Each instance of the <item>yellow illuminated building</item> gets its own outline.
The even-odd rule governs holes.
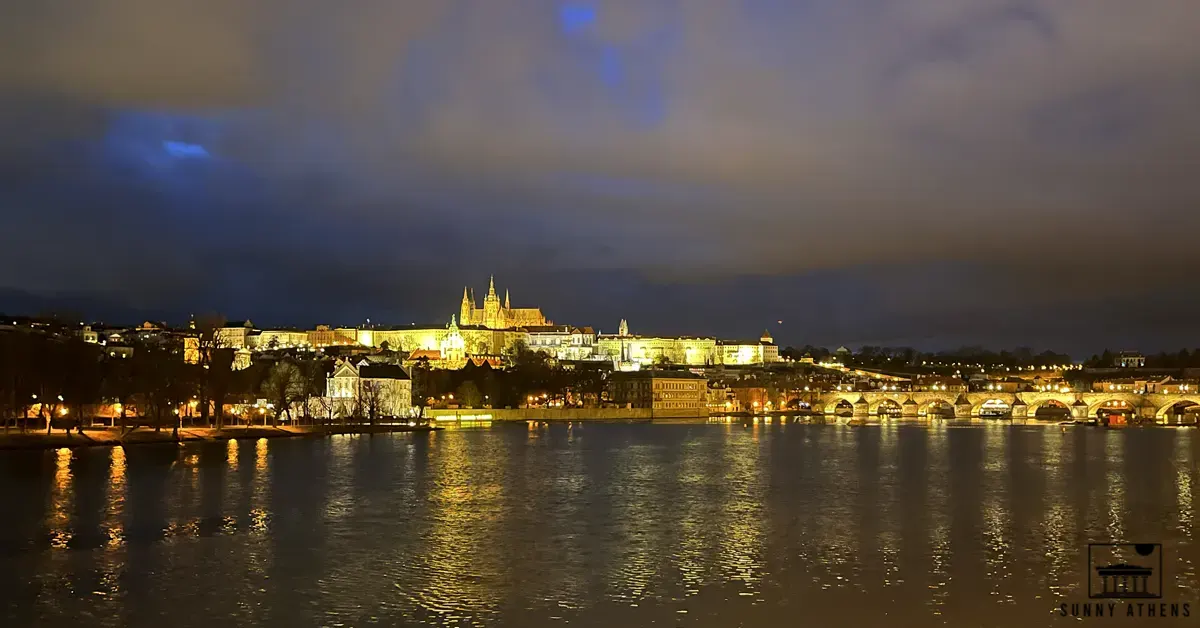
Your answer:
[[[444,327],[414,327],[389,329],[359,330],[371,332],[368,341],[359,343],[376,347],[386,347],[390,350],[408,353],[421,352],[445,363],[440,365],[446,368],[459,368],[472,356],[500,356],[521,342],[528,342],[528,333],[518,329],[493,329],[477,326],[460,326],[453,316],[450,324]]]
[[[266,350],[287,348],[306,347],[310,346],[309,339],[309,332],[297,330],[264,330],[257,333],[251,333],[247,338],[247,347],[256,350]]]
[[[616,373],[609,382],[610,395],[614,403],[632,408],[650,408],[656,410],[670,410],[699,411],[707,409],[707,379],[688,372],[647,371],[642,373]]]
[[[507,290],[502,304],[496,292],[493,278],[489,282],[489,290],[481,309],[476,307],[473,295],[468,296],[468,289],[464,287],[463,297],[460,307],[459,319],[464,326],[480,326],[492,329],[509,329],[519,327],[553,325],[551,321],[547,320],[539,308],[511,308]]]
[[[762,365],[779,361],[779,350],[769,332],[765,331],[759,340],[731,341],[719,341],[718,348],[721,364],[728,365]]]
[[[598,358],[611,360],[621,370],[637,370],[643,367],[662,363],[696,366],[717,364],[717,342],[715,338],[707,337],[692,337],[642,336],[629,334],[627,322],[622,319],[618,334],[602,334],[597,337],[593,354]]]

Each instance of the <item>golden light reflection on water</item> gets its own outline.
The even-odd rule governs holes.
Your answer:
[[[707,460],[707,456],[698,443],[690,443],[687,448],[682,460],[679,474],[680,494],[679,503],[685,507],[679,523],[679,547],[675,554],[679,570],[685,596],[695,596],[707,582],[706,548],[713,532],[712,527],[704,525],[705,517],[700,507],[704,504],[705,484],[704,464]]]
[[[262,437],[256,441],[255,449],[256,455],[254,483],[254,488],[252,496],[252,508],[249,513],[250,529],[253,533],[264,534],[268,533],[269,523],[268,506],[270,487],[267,475],[268,465],[268,439]]]
[[[718,554],[718,566],[725,580],[740,586],[739,596],[758,598],[761,594],[761,586],[763,565],[762,554],[764,513],[762,496],[758,484],[763,474],[769,473],[762,465],[761,453],[758,447],[759,432],[756,424],[750,440],[733,436],[723,448],[727,489],[721,510],[725,533],[721,536]]]
[[[267,457],[268,451],[268,438],[261,438],[256,441],[256,471],[261,472],[259,473],[267,471],[268,461]]]
[[[436,474],[437,479],[430,496],[433,511],[427,551],[423,557],[425,564],[418,569],[423,580],[410,595],[417,605],[446,621],[458,621],[470,616],[485,616],[494,613],[505,593],[496,584],[500,579],[498,562],[494,554],[502,540],[488,538],[489,528],[496,526],[503,497],[503,457],[494,452],[473,452],[467,439],[460,435],[437,439]],[[413,583],[396,583],[396,587],[408,589]]]
[[[532,443],[520,426],[422,435],[402,447],[380,447],[385,438],[335,437],[321,442],[320,471],[296,481],[295,441],[257,441],[239,461],[237,443],[226,443],[226,462],[240,473],[202,473],[209,504],[188,498],[189,476],[177,464],[201,465],[186,446],[172,468],[138,450],[112,449],[106,470],[102,450],[49,452],[37,460],[41,474],[27,521],[31,536],[64,531],[72,552],[48,552],[32,577],[53,593],[78,584],[102,625],[120,625],[123,604],[149,594],[149,586],[229,586],[239,601],[215,600],[250,622],[298,618],[294,625],[465,625],[548,625],[554,622],[642,625],[787,625],[781,608],[803,599],[814,625],[834,625],[856,613],[878,619],[854,625],[980,625],[1021,625],[1030,608],[1079,594],[1084,542],[1109,534],[1113,512],[1126,532],[1164,531],[1170,577],[1180,592],[1196,591],[1195,549],[1191,546],[1196,476],[1192,439],[1119,442],[1115,454],[1105,432],[1049,429],[1035,438],[990,428],[964,452],[945,429],[926,428],[917,442],[891,427],[791,426],[785,440],[774,426],[703,425],[685,438],[659,427],[549,426]],[[204,520],[208,516],[235,516],[229,536],[170,539],[201,534],[188,526],[170,527],[165,538],[121,537],[124,520],[154,529],[167,518]],[[1134,494],[1136,461],[1146,460],[1148,442],[1174,446],[1173,468],[1155,467],[1151,494]],[[47,593],[55,615],[87,608],[80,600]],[[107,547],[79,552],[101,520]],[[313,513],[321,525],[309,527],[285,518],[296,511]],[[81,493],[88,488],[107,491],[103,501]],[[221,446],[199,457],[220,463]],[[322,497],[294,500],[310,487]],[[165,576],[148,585],[141,572]],[[180,595],[181,613],[196,601]],[[224,483],[215,494],[208,481]]]
[[[226,465],[230,471],[236,471],[238,468],[238,440],[231,438],[228,439],[226,448],[227,452]]]
[[[1015,439],[1020,438],[1020,434],[999,432],[1007,427],[996,425],[985,432],[984,451],[985,469],[982,506],[986,572],[987,579],[990,584],[990,594],[1007,603],[1015,603],[1015,597],[1005,592],[1012,576],[1011,533],[1010,525],[1011,514],[1008,508],[1008,480],[1010,476],[1009,462],[1011,455],[1008,449],[1013,447]]]
[[[1176,430],[1175,437],[1175,491],[1178,516],[1177,528],[1185,543],[1191,545],[1193,537],[1192,527],[1194,522],[1194,499],[1196,464],[1191,452],[1191,435],[1193,431],[1189,430],[1185,435]],[[1181,554],[1183,564],[1180,570],[1179,586],[1187,590],[1195,590],[1197,586],[1197,565],[1190,554]]]
[[[948,478],[944,473],[930,477],[927,499],[927,509],[930,514],[928,537],[930,560],[930,567],[927,586],[930,591],[928,604],[934,616],[941,616],[945,611],[949,600],[951,576],[950,572],[952,555],[949,514],[950,502],[948,489],[946,485]],[[946,469],[950,467],[947,439],[947,430],[941,421],[926,430],[928,437],[928,469]]]
[[[1043,439],[1040,459],[1044,460],[1046,489],[1042,499],[1043,518],[1038,527],[1042,533],[1044,549],[1043,569],[1045,574],[1043,582],[1051,597],[1058,598],[1069,594],[1075,589],[1070,579],[1078,573],[1077,550],[1074,546],[1072,530],[1075,512],[1063,496],[1069,494],[1069,479],[1062,467],[1071,461],[1070,453],[1063,450],[1069,443],[1060,429],[1046,433],[1048,437]]]
[[[608,579],[608,596],[611,600],[635,606],[642,602],[652,591],[664,549],[658,535],[662,532],[662,513],[658,506],[665,500],[654,489],[660,485],[655,474],[661,470],[655,461],[653,448],[643,445],[631,445],[616,452],[614,457],[615,473],[612,481],[617,488],[613,498],[613,508],[626,549],[623,556],[618,556],[609,562]]]
[[[109,477],[107,492],[106,524],[108,537],[107,547],[112,548],[120,547],[124,542],[124,529],[122,521],[126,496],[126,464],[125,451],[122,446],[118,445],[111,449],[110,454]]]
[[[1111,432],[1106,435],[1104,458],[1106,469],[1107,491],[1107,523],[1106,530],[1109,539],[1115,542],[1120,542],[1125,539],[1125,531],[1123,523],[1126,496],[1125,492],[1123,443],[1128,442],[1115,432]]]
[[[879,491],[876,502],[881,510],[877,518],[881,526],[877,539],[883,575],[883,586],[896,586],[903,582],[899,564],[900,554],[900,525],[896,518],[898,489],[898,484],[887,480],[899,473],[898,461],[898,421],[894,419],[886,419],[880,426],[880,446],[879,465],[875,469],[874,475],[878,478],[877,486]]]
[[[49,519],[50,537],[51,547],[62,549],[67,548],[72,536],[70,528],[70,511],[74,497],[72,488],[70,464],[72,456],[71,450],[67,448],[59,448],[56,453],[56,467],[51,499],[51,515]]]

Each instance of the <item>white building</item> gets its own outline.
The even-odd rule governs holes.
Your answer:
[[[378,416],[389,417],[408,416],[412,410],[412,382],[407,372],[400,366],[392,364],[375,364],[364,359],[356,363],[349,361],[340,361],[327,380],[327,396],[338,401],[340,414],[344,416],[353,414],[364,416],[370,414],[373,407]]]
[[[227,323],[221,328],[216,331],[217,337],[217,345],[221,348],[244,349],[249,348],[250,343],[249,339],[254,330],[253,323],[249,320],[244,321],[232,321]]]
[[[306,347],[311,346],[308,332],[296,330],[264,330],[257,333],[252,333],[247,336],[247,345],[252,349],[260,351],[275,349]]]
[[[759,341],[747,340],[743,341],[729,340],[718,342],[718,352],[722,365],[763,365],[779,361],[779,350],[769,332],[765,331]]]
[[[545,353],[559,360],[588,360],[592,358],[595,347],[596,335],[592,327],[577,327],[566,325],[555,325],[553,326],[533,326],[522,328],[528,333],[527,344],[528,349]]]

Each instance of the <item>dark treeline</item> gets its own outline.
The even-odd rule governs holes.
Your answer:
[[[225,404],[244,403],[261,397],[277,402],[272,413],[259,419],[275,421],[298,400],[325,393],[326,361],[285,358],[260,362],[241,370],[232,370],[234,351],[216,347],[214,328],[199,331],[200,345],[192,361],[184,360],[182,342],[130,342],[134,351],[127,357],[67,334],[0,333],[0,418],[6,429],[17,423],[22,429],[31,424],[68,430],[90,424],[101,406],[112,409],[114,424],[123,428],[144,425],[161,429],[170,425],[176,434],[186,419],[190,424],[222,427],[228,418],[224,412]]]
[[[421,404],[431,401],[439,403],[453,395],[456,402],[467,407],[518,407],[526,403],[530,397],[539,397],[544,394],[550,399],[571,397],[575,401],[591,406],[599,405],[611,366],[603,361],[592,364],[583,363],[568,369],[558,364],[543,353],[531,351],[519,344],[510,353],[511,366],[504,369],[494,369],[486,364],[478,367],[471,363],[461,370],[431,370],[426,362],[418,361],[412,369],[414,403]]]
[[[1171,369],[1200,368],[1200,348],[1191,350],[1183,349],[1177,352],[1166,352],[1145,355],[1145,368],[1158,369]],[[1114,366],[1120,354],[1106,349],[1101,354],[1093,355],[1083,363],[1086,368],[1110,368]]]

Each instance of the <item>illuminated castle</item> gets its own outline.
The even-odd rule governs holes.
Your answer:
[[[541,326],[552,325],[552,322],[547,320],[539,308],[511,308],[507,289],[502,305],[496,292],[493,277],[489,282],[489,290],[481,308],[476,308],[473,293],[468,296],[468,289],[464,288],[459,318],[463,325],[481,326],[492,329],[506,329],[520,327]]]

